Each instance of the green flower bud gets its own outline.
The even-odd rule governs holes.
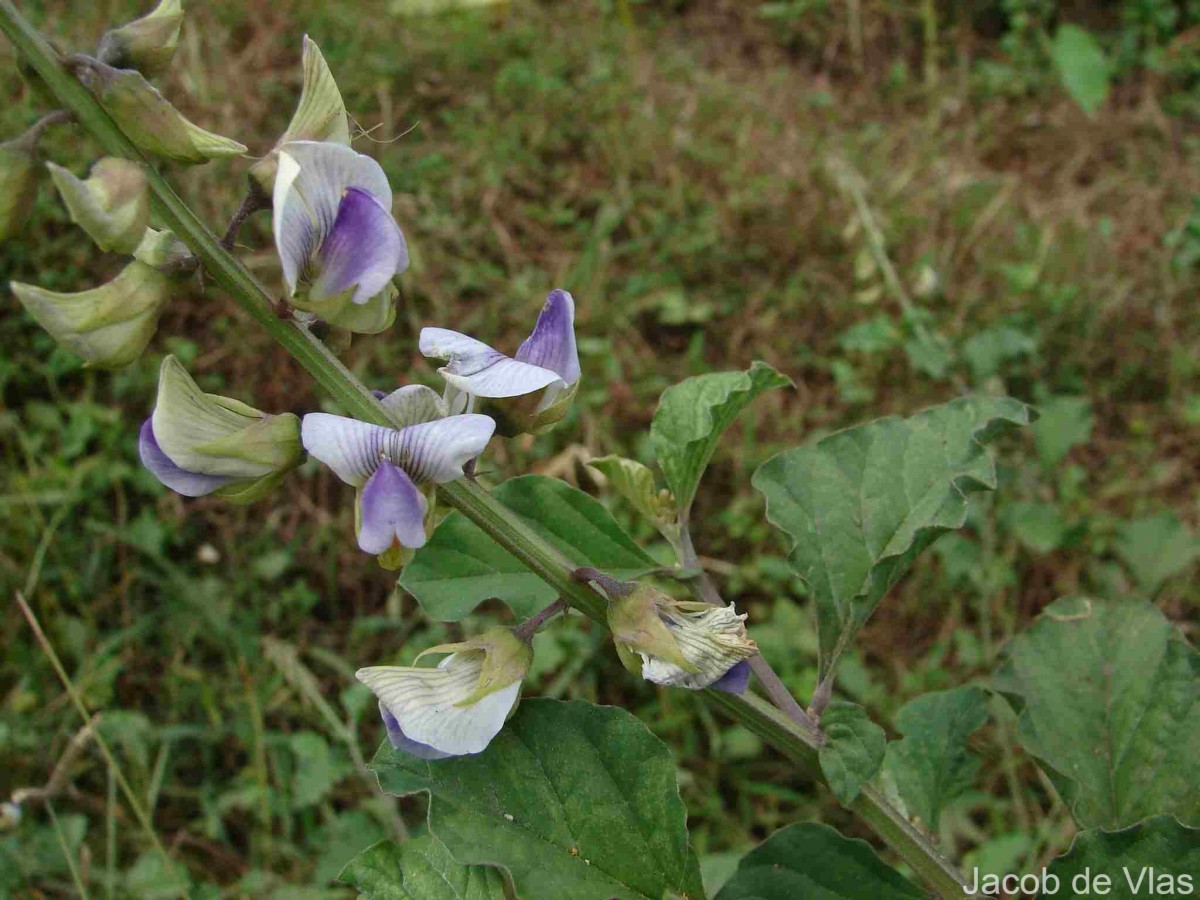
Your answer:
[[[299,465],[304,455],[300,438],[300,419],[293,414],[269,415],[234,399],[203,392],[175,357],[169,355],[162,361],[156,403],[151,422],[154,441],[172,464],[187,473],[233,479],[214,493],[237,502],[251,502],[273,489],[287,472]]]
[[[267,197],[272,194],[278,163],[279,147],[290,141],[322,141],[350,145],[349,118],[340,92],[329,68],[317,45],[306,35],[303,41],[303,86],[298,106],[286,130],[269,153],[250,168],[249,174]]]
[[[92,290],[67,294],[52,292],[35,286],[13,282],[11,286],[14,293],[30,314],[60,343],[83,358],[86,366],[119,367],[130,363],[140,355],[154,333],[161,310],[169,296],[170,280],[152,267],[134,260],[113,281]]]
[[[101,250],[131,254],[143,239],[149,219],[149,194],[144,173],[138,163],[118,158],[105,158],[96,163],[86,181],[79,179],[68,170],[52,163],[46,164],[73,221],[89,235]]]
[[[197,164],[220,158],[243,155],[248,149],[238,142],[207,131],[189,121],[180,113],[137,70],[125,69],[119,70],[94,61],[86,62],[87,83],[106,110],[127,137],[141,149],[151,154],[186,163]]]
[[[117,68],[138,70],[149,78],[157,77],[166,70],[176,50],[184,17],[181,0],[162,0],[150,14],[104,34],[97,54],[102,61]]]
[[[31,142],[18,140],[0,144],[0,244],[19,232],[31,214],[36,198],[37,187],[36,172],[36,156]]]
[[[420,653],[414,662],[429,653],[448,654],[460,654],[464,659],[477,658],[482,661],[479,677],[471,692],[457,701],[454,706],[461,707],[471,706],[489,695],[524,679],[532,664],[533,654],[531,643],[518,637],[510,628],[498,626],[465,641],[435,646]]]
[[[141,240],[133,252],[134,259],[156,268],[169,267],[182,268],[183,263],[192,258],[192,253],[184,243],[168,230],[159,231],[148,227],[144,232]]]

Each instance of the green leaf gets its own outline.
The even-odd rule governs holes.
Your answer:
[[[1166,815],[1154,817],[1124,830],[1108,832],[1095,828],[1078,834],[1067,854],[1052,861],[1047,872],[1059,880],[1058,896],[1096,896],[1102,894],[1109,900],[1132,900],[1153,895],[1191,896],[1196,889],[1200,870],[1200,830],[1187,827]],[[1099,875],[1110,879],[1108,886],[1097,882]]]
[[[967,492],[996,487],[994,463],[984,445],[1005,426],[1027,424],[1032,411],[1021,402],[1008,398],[964,397],[905,419],[890,417],[837,433],[776,455],[758,468],[752,484],[766,497],[768,519],[792,538],[790,561],[816,600],[822,678],[831,672],[848,642],[911,563],[940,533],[963,526],[967,511]]]
[[[319,803],[348,771],[323,737],[312,732],[299,732],[290,736],[289,743],[294,759],[291,787],[293,809],[300,809]]]
[[[675,519],[675,502],[669,491],[658,489],[652,471],[640,462],[614,455],[589,460],[587,465],[606,479],[609,487],[620,494],[643,516],[659,527],[672,525]]]
[[[909,811],[922,819],[927,830],[936,833],[941,812],[945,804],[969,788],[979,767],[979,760],[965,750],[967,737],[987,722],[987,693],[978,687],[961,687],[956,689],[926,694],[907,703],[897,713],[896,726],[905,737],[888,745],[887,766]]]
[[[761,393],[771,389],[791,385],[792,381],[765,363],[755,362],[748,371],[713,373],[690,378],[664,391],[651,425],[651,438],[657,458],[682,515],[690,509],[698,484],[721,436],[740,412]]]
[[[1039,417],[1033,428],[1040,462],[1047,468],[1053,467],[1063,460],[1072,447],[1085,443],[1090,439],[1094,421],[1089,400],[1085,397],[1054,396],[1038,404]]]
[[[404,569],[400,584],[417,598],[428,615],[440,621],[459,621],[486,599],[497,598],[509,605],[517,616],[527,617],[557,599],[555,591],[457,511],[449,516]],[[505,482],[493,489],[492,495],[509,509],[519,521],[558,548],[577,566],[593,566],[617,578],[629,581],[651,570],[656,565],[616,523],[602,505],[588,495],[556,479],[529,474]]]
[[[882,862],[867,842],[845,838],[829,826],[813,823],[790,825],[776,832],[742,859],[737,871],[717,895],[716,900],[796,900],[801,897],[819,900],[899,900],[903,898],[924,898],[925,894],[891,867]]]
[[[1051,503],[1018,502],[1009,507],[1004,517],[1007,525],[1025,547],[1036,553],[1043,554],[1049,553],[1063,545],[1071,527],[1058,507]]]
[[[1037,343],[1034,338],[1014,328],[1006,326],[996,326],[977,333],[963,344],[962,355],[971,370],[974,383],[980,384],[1001,373],[1007,363],[1030,355],[1036,351]]]
[[[495,867],[459,865],[442,843],[429,834],[400,844],[383,840],[360,853],[346,865],[337,879],[357,889],[362,900],[504,900],[511,895],[506,892],[503,875]]]
[[[821,726],[828,739],[819,751],[819,763],[830,787],[841,804],[846,805],[853,801],[863,787],[879,770],[884,760],[887,742],[883,729],[872,721],[866,711],[856,704],[835,701],[822,713]]]
[[[1030,628],[1012,640],[995,683],[1019,711],[1018,738],[1051,778],[1081,828],[1120,828],[1154,814],[1171,813],[1190,824],[1200,821],[1200,753],[1200,655],[1151,603],[1139,602],[1108,603],[1076,597],[1061,599],[1050,605]]]
[[[1122,523],[1118,529],[1114,550],[1129,569],[1141,590],[1152,596],[1169,579],[1187,571],[1200,555],[1200,540],[1170,511]]]
[[[683,805],[670,752],[638,719],[622,709],[536,698],[525,702],[484,753],[428,763],[395,751],[386,742],[372,762],[384,790],[401,796],[424,790],[430,794],[429,827],[461,864],[499,864],[510,871],[522,900],[661,900],[669,892],[702,898],[697,862],[689,850]]]
[[[1089,116],[1093,116],[1108,97],[1113,66],[1092,34],[1086,30],[1070,24],[1064,24],[1057,30],[1050,49],[1050,54],[1064,87],[1076,102]]]

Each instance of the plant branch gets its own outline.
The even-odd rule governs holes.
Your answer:
[[[233,250],[238,235],[245,221],[256,212],[270,208],[271,202],[256,181],[251,180],[249,189],[241,205],[231,220],[223,236],[220,241],[220,245],[227,250]]]
[[[108,153],[141,162],[152,194],[152,207],[161,222],[186,243],[212,277],[279,345],[289,352],[339,404],[347,415],[375,424],[395,426],[387,410],[302,323],[276,317],[269,295],[238,259],[224,247],[116,125],[90,93],[62,67],[54,50],[17,10],[11,0],[0,0],[0,27],[62,104]],[[550,586],[571,606],[604,624],[608,601],[593,586],[573,579],[574,564],[495,499],[473,479],[465,478],[438,487],[441,496]],[[914,830],[882,797],[866,788],[851,807],[942,897],[963,898],[965,881],[924,837]],[[783,714],[755,696],[739,697],[710,690],[702,692],[710,701],[821,778],[812,736]]]
[[[31,126],[18,138],[17,142],[26,146],[32,150],[36,148],[45,131],[56,125],[63,124],[70,121],[72,117],[70,113],[60,109],[46,114]]]
[[[567,603],[563,598],[559,597],[553,602],[532,616],[515,626],[512,630],[515,635],[525,641],[529,641],[540,629],[546,622],[555,616],[566,612],[569,607]]]

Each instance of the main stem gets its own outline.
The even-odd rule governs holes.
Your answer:
[[[282,347],[288,351],[341,406],[345,412],[361,420],[387,426],[394,424],[383,406],[303,324],[279,319],[273,312],[269,295],[234,255],[227,250],[116,125],[89,92],[61,66],[56,52],[8,0],[0,0],[0,27],[69,113],[108,153],[141,163],[152,195],[152,208],[158,219],[190,248],[211,276]],[[568,604],[603,624],[607,601],[591,586],[573,579],[574,564],[528,527],[472,479],[466,478],[439,487],[440,495],[555,590]],[[867,787],[850,807],[941,897],[963,898],[965,881],[956,869],[878,793]],[[822,778],[812,735],[755,695],[739,697],[707,689],[704,697],[818,777]]]

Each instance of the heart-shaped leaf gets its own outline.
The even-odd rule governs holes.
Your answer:
[[[823,712],[821,726],[828,740],[819,750],[819,762],[830,788],[841,803],[848,804],[853,801],[861,789],[879,770],[884,760],[886,747],[886,737],[882,728],[872,721],[866,711],[856,704],[835,701]]]
[[[1152,818],[1124,830],[1109,832],[1096,828],[1077,834],[1069,852],[1051,862],[1047,872],[1059,882],[1053,895],[1048,884],[1045,895],[1067,897],[1104,895],[1107,900],[1132,900],[1149,896],[1193,896],[1200,883],[1200,830],[1184,826],[1172,817],[1163,815]]]
[[[429,834],[399,844],[384,840],[365,849],[349,862],[339,875],[339,880],[354,887],[362,900],[505,900],[509,897],[501,870],[487,866],[465,866],[456,862],[446,847]]]

